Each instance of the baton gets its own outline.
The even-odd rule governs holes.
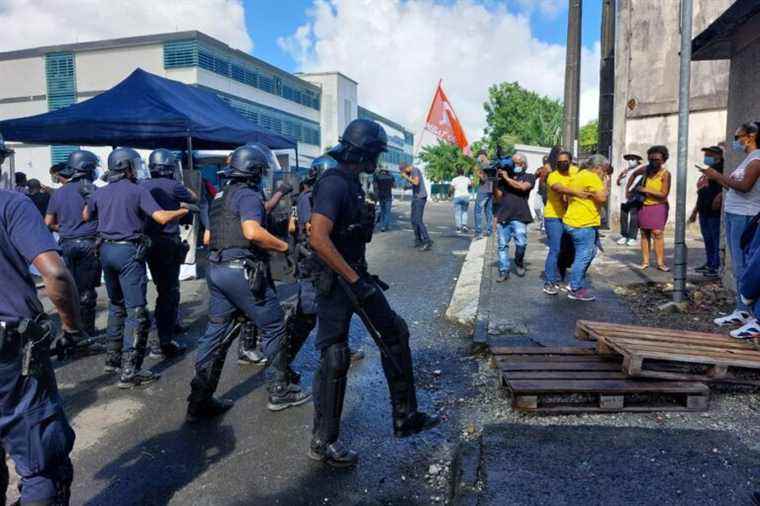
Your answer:
[[[348,297],[355,311],[359,316],[370,335],[382,353],[388,360],[391,364],[394,370],[401,376],[403,376],[403,371],[392,355],[387,345],[382,339],[379,332],[373,324],[365,310],[362,306],[346,281],[341,276],[336,274],[336,277],[341,287]]]

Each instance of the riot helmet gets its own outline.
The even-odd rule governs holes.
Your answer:
[[[227,176],[231,179],[242,179],[257,184],[268,172],[271,167],[273,156],[270,149],[260,144],[251,144],[239,147],[232,152],[229,157],[229,166]]]
[[[96,171],[99,164],[99,159],[94,153],[84,150],[76,150],[70,154],[63,168],[59,171],[59,175],[68,179],[75,179],[84,178],[93,181],[96,177]]]
[[[128,177],[132,179],[136,178],[142,165],[142,161],[141,157],[137,151],[131,148],[125,147],[121,147],[114,150],[109,154],[108,161],[108,172],[107,181],[114,182],[124,177]]]
[[[328,154],[337,161],[349,163],[366,164],[363,171],[371,173],[376,169],[379,157],[387,148],[388,139],[385,131],[379,123],[364,119],[355,119],[347,126],[343,134],[339,139],[339,144],[331,149]]]
[[[177,160],[173,153],[166,149],[161,148],[153,151],[149,157],[149,169],[152,177],[172,177],[174,174],[178,166]]]
[[[312,185],[326,170],[337,168],[338,165],[335,159],[328,155],[323,155],[313,160],[304,182],[307,184]]]

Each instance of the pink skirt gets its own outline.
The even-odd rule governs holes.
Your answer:
[[[669,206],[666,202],[662,204],[650,205],[641,206],[638,215],[639,228],[645,230],[664,230],[667,221],[669,210]]]

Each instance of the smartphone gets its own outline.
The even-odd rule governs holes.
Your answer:
[[[706,168],[698,164],[695,164],[695,166],[698,170],[703,171],[707,170]]]

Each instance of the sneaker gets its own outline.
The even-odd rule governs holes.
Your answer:
[[[556,295],[559,293],[559,289],[558,285],[551,283],[546,283],[543,288],[543,292],[549,295]]]
[[[616,241],[617,246],[618,245],[623,246],[627,245],[628,239],[625,237],[621,237],[620,239]]]
[[[557,286],[561,292],[566,293],[568,293],[572,291],[572,290],[569,284],[565,284],[559,285],[560,284],[555,284],[555,286]]]
[[[423,244],[419,249],[419,251],[430,251],[432,247],[433,243],[433,241],[431,240]]]
[[[717,318],[713,320],[714,324],[720,327],[726,326],[730,326],[743,325],[751,320],[752,318],[749,312],[740,310],[735,310],[734,312],[726,316]]]
[[[470,231],[470,230],[467,226],[463,225],[461,228],[462,232],[465,233],[469,233]]]
[[[500,283],[508,281],[509,277],[509,272],[507,271],[500,271],[496,281],[498,282],[496,283]]]
[[[291,407],[299,406],[311,400],[312,396],[311,392],[303,391],[298,385],[290,384],[285,387],[270,394],[268,399],[267,408],[271,411],[276,412],[284,410]]]
[[[238,363],[242,365],[257,365],[262,366],[267,364],[267,358],[258,348],[251,350],[243,350],[242,348],[239,352]]]
[[[568,298],[575,300],[587,302],[594,301],[595,298],[587,288],[583,288],[576,290],[570,290],[568,293]]]
[[[720,277],[720,275],[718,271],[709,269],[711,270],[706,270],[702,272],[703,277],[711,279],[716,279]]]
[[[358,463],[359,458],[357,453],[344,447],[340,442],[336,442],[326,445],[321,445],[313,441],[308,451],[308,457],[313,460],[323,463],[333,468],[342,469],[352,467]]]
[[[638,241],[635,239],[628,239],[627,244],[627,246],[631,247],[632,246],[636,246],[638,245]]]
[[[760,323],[757,319],[753,318],[741,327],[730,332],[731,337],[738,339],[751,339],[760,338]]]
[[[523,277],[526,275],[527,269],[523,266],[515,264],[515,274],[519,277]]]
[[[151,383],[160,379],[160,375],[148,370],[142,369],[130,374],[125,374],[123,369],[119,381],[116,386],[121,389],[127,389]]]
[[[456,233],[462,233],[462,228],[460,227],[456,227]]]
[[[700,272],[698,273],[705,272],[711,270],[707,264],[702,265],[702,266],[695,268],[695,272]]]

